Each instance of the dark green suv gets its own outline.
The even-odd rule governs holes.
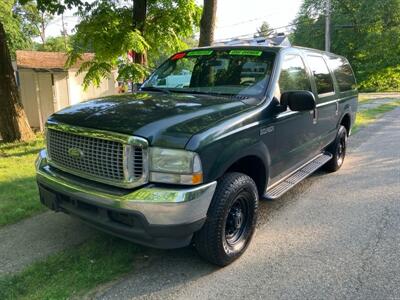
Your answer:
[[[304,48],[286,47],[237,46],[194,49],[175,54],[157,69],[141,87],[137,93],[92,100],[69,107],[51,116],[47,121],[46,132],[47,149],[41,152],[36,164],[41,203],[54,210],[64,212],[78,217],[99,229],[138,243],[159,248],[172,248],[183,247],[193,243],[202,257],[220,266],[229,264],[241,255],[248,246],[255,229],[259,199],[275,199],[322,166],[329,172],[338,170],[342,165],[346,152],[346,142],[356,115],[358,95],[352,70],[346,58],[332,54]]]

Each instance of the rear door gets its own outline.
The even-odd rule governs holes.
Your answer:
[[[342,116],[343,112],[346,111],[350,112],[352,117],[352,123],[354,122],[357,109],[358,101],[358,93],[356,85],[356,80],[352,69],[347,59],[343,57],[336,56],[330,55],[328,58],[328,63],[334,75],[336,81],[336,85],[339,93],[338,100],[339,112],[338,119]],[[339,121],[339,119],[336,120]]]
[[[271,171],[272,183],[277,181],[291,172],[312,157],[318,149],[318,145],[315,144],[316,135],[314,123],[313,113],[308,111],[304,112],[298,112],[292,111],[288,108],[286,111],[279,114],[274,117],[275,140],[276,144],[272,155]],[[278,100],[284,92],[303,90],[312,91],[310,79],[310,74],[301,55],[297,53],[288,53],[283,57],[279,80],[275,92],[275,96]]]

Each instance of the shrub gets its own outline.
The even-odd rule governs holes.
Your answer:
[[[361,91],[371,92],[394,91],[400,91],[400,65],[393,67],[388,67],[373,74],[367,79],[360,82],[359,87]]]

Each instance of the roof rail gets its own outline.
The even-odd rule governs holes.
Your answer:
[[[212,45],[214,46],[233,46],[237,45],[260,46],[272,46],[291,47],[291,44],[287,36],[283,34],[277,34],[277,35],[270,37],[255,37],[239,38],[235,38],[217,41]]]

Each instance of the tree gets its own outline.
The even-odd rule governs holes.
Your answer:
[[[264,21],[261,26],[257,29],[257,33],[256,33],[255,37],[263,37],[265,38],[270,37],[270,36],[275,34],[275,30],[271,28],[271,27],[268,22]]]
[[[168,49],[159,48],[155,50],[157,51],[150,51],[149,60],[149,67],[152,68],[156,67],[160,65],[167,59],[171,56],[171,51]],[[183,39],[183,43],[186,45],[181,48],[196,48],[198,45],[198,39],[195,38],[195,36],[193,36],[188,38]]]
[[[30,36],[37,37],[41,39],[43,46],[46,42],[46,29],[51,21],[55,18],[53,15],[45,11],[41,11],[39,10],[35,1],[29,1],[23,5],[19,4],[16,5],[14,10],[16,15],[18,15],[24,27],[29,33]]]
[[[379,1],[371,0],[332,0],[331,16],[332,20],[332,52],[346,56],[352,64],[361,88],[369,88],[382,89],[392,86],[388,89],[399,89],[400,75],[395,72],[400,64],[400,0],[383,0]],[[293,43],[297,45],[322,49],[324,48],[324,36],[325,10],[323,1],[313,0],[305,0],[295,22],[297,24],[292,37]],[[384,74],[391,74],[398,79],[389,78]],[[369,81],[373,79],[373,84]]]
[[[15,14],[13,9],[15,2],[14,0],[5,0],[0,3],[0,133],[4,142],[12,142],[18,140],[26,141],[34,137],[34,135],[29,125],[21,103],[20,104],[19,96],[15,80],[14,72],[10,58],[15,57],[15,50],[20,49],[31,48],[31,40],[18,15]]]
[[[127,5],[121,6],[119,1],[97,0],[79,11],[81,21],[76,28],[76,33],[72,42],[72,50],[70,54],[69,64],[73,64],[83,53],[85,49],[91,49],[96,54],[92,61],[83,64],[78,72],[86,72],[83,85],[87,86],[92,83],[98,84],[102,78],[109,75],[112,70],[118,66],[119,74],[119,79],[141,81],[148,73],[148,64],[153,65],[152,57],[156,56],[159,51],[171,52],[181,50],[187,47],[183,40],[193,35],[200,19],[201,8],[196,5],[194,0],[135,0],[132,6]]]
[[[147,65],[148,61],[147,56],[155,52],[160,48],[164,51],[177,51],[186,47],[183,39],[192,36],[199,23],[201,14],[201,8],[197,6],[194,0],[134,0],[130,2],[115,0],[98,0],[91,2],[80,0],[37,0],[38,10],[61,14],[66,10],[74,7],[78,9],[81,21],[76,28],[76,34],[72,40],[72,49],[67,63],[72,66],[88,48],[95,53],[94,59],[81,65],[79,72],[86,72],[84,83],[85,88],[91,83],[98,84],[103,77],[107,77],[114,67],[119,66],[119,77],[136,81],[142,79],[148,72]],[[30,0],[19,0],[24,3]]]
[[[147,0],[134,0],[133,9],[132,29],[137,31],[143,36],[145,29],[147,13]],[[147,55],[145,49],[144,50],[144,51],[136,53],[132,53],[133,62],[143,66],[143,65],[147,65]]]
[[[200,47],[213,45],[214,38],[216,18],[217,8],[217,0],[204,0],[204,3],[202,15],[200,23],[200,34],[199,45]]]
[[[14,9],[16,0],[2,0],[0,3],[0,21],[3,25],[4,29],[7,34],[7,42],[9,49],[10,54],[13,59],[15,56],[15,51],[18,49],[27,49],[31,48],[32,44],[29,33],[29,30],[23,26],[23,23],[19,15],[14,13]]]
[[[47,38],[45,44],[39,43],[35,43],[34,48],[34,50],[40,51],[51,52],[67,52],[71,50],[71,37],[67,36],[66,37],[60,36],[56,37],[53,37]]]
[[[0,133],[4,142],[12,142],[17,140],[26,141],[32,139],[34,135],[30,127],[22,106],[19,101],[19,97],[13,69],[11,62],[11,58],[6,39],[6,34],[2,23],[0,21],[0,108],[1,106],[0,115]]]

